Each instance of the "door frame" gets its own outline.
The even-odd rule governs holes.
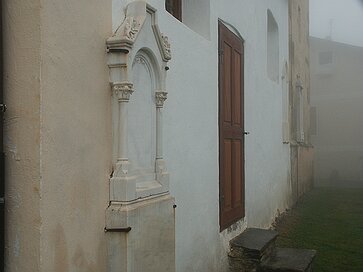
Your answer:
[[[245,147],[244,134],[245,136],[244,127],[244,40],[235,28],[227,23],[220,20],[218,22],[218,87],[218,116],[219,138],[219,217],[220,231],[222,231],[231,225],[245,217]],[[223,105],[224,101],[222,96],[223,94],[222,86],[223,82],[223,62],[224,54],[222,44],[226,41],[224,36],[226,34],[231,36],[234,41],[240,48],[241,63],[239,79],[240,81],[240,94],[241,98],[240,105],[241,113],[240,119],[242,123],[239,133],[243,136],[239,138],[242,141],[241,160],[242,165],[240,166],[242,171],[240,180],[241,194],[241,202],[240,200],[241,207],[235,208],[235,211],[226,216],[226,212],[224,210],[224,191],[223,193],[224,185],[223,181],[224,171],[224,152],[223,143],[224,139],[223,113],[224,109]],[[231,161],[232,167],[235,167],[235,162]],[[231,68],[231,74],[234,72]]]

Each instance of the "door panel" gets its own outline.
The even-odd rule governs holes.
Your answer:
[[[224,111],[223,118],[224,122],[230,124],[232,121],[232,110],[230,106],[231,104],[232,98],[231,77],[232,79],[231,69],[231,65],[227,64],[229,65],[223,65],[223,74],[225,75],[225,79],[223,82],[223,90],[222,88],[223,95],[223,99],[224,103],[223,107]],[[224,43],[223,45],[223,49],[224,55],[226,59],[230,60],[232,56],[232,49],[228,44]]]
[[[234,176],[233,180],[235,181],[233,193],[233,203],[238,206],[235,207],[237,207],[241,204],[242,196],[242,186],[241,182],[238,182],[238,178],[243,176],[242,175],[242,168],[241,170],[242,164],[242,151],[241,153],[242,147],[242,142],[239,140],[234,140],[233,143],[234,143],[233,147],[234,153],[234,160],[233,158],[234,163],[234,167],[233,172]]]
[[[229,30],[223,24],[219,23],[219,51],[220,55],[219,60],[219,148],[220,152],[219,159],[220,181],[220,229],[223,230],[235,222],[244,217],[244,211],[245,207],[244,202],[244,128],[243,73],[244,60],[243,59],[243,41]]]
[[[223,176],[224,181],[225,181],[223,185],[224,197],[224,209],[229,211],[232,207],[232,198],[231,194],[232,186],[232,143],[231,139],[224,139],[224,169],[224,178]]]
[[[241,97],[241,56],[238,52],[234,51],[234,55],[232,60],[234,63],[234,72],[235,74],[233,79],[234,81],[235,87],[234,85],[233,102],[234,104],[232,105],[233,113],[233,119],[234,125],[240,127],[242,126],[242,123],[241,116],[242,118]]]

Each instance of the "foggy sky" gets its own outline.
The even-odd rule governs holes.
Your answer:
[[[310,0],[310,35],[316,37],[325,38],[331,35],[332,40],[355,45],[363,46],[363,0]]]

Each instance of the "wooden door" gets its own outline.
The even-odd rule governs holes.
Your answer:
[[[220,229],[223,230],[235,222],[244,217],[245,213],[244,156],[244,83],[243,76],[244,58],[243,41],[220,22],[219,25],[219,148],[220,196]]]
[[[5,194],[5,186],[4,175],[5,177],[4,168],[4,164],[3,141],[3,114],[6,109],[6,107],[3,101],[3,57],[2,22],[2,5],[3,1],[0,0],[0,28],[1,32],[0,33],[0,271],[4,271],[4,253],[5,247],[4,243],[5,223],[4,217],[5,209],[4,192]]]

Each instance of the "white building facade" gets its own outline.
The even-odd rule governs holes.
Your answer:
[[[5,1],[5,99],[9,109],[6,114],[7,196],[6,271],[179,271],[228,271],[229,241],[248,227],[269,228],[277,215],[292,205],[290,146],[284,134],[288,130],[289,54],[288,1],[251,1],[181,0],[180,21],[165,9],[165,1],[74,1],[13,1]]]

